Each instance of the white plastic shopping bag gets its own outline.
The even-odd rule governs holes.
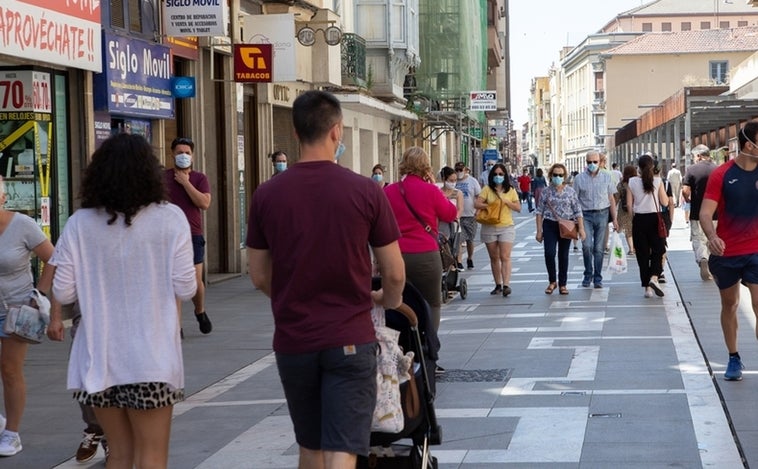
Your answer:
[[[607,269],[609,273],[619,274],[627,272],[627,257],[618,232],[614,231],[609,235],[611,236],[610,247],[610,256]]]

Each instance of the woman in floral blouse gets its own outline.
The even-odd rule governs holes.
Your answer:
[[[584,240],[585,236],[582,213],[576,192],[564,182],[568,179],[568,173],[565,166],[561,164],[555,164],[548,170],[549,186],[542,191],[539,203],[536,210],[536,223],[537,227],[536,240],[544,243],[544,256],[549,279],[549,284],[545,290],[545,294],[551,294],[558,286],[560,294],[565,295],[569,293],[567,286],[570,240],[561,238],[559,230],[558,217],[577,221],[579,238]],[[558,248],[558,274],[556,279],[555,259],[556,255],[556,244]]]

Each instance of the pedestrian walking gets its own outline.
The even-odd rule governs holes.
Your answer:
[[[536,222],[537,226],[536,241],[543,243],[545,262],[548,274],[549,284],[545,290],[545,294],[552,294],[557,287],[561,295],[569,294],[567,283],[569,259],[569,249],[571,245],[571,240],[560,237],[559,219],[573,220],[578,226],[578,234],[580,239],[584,239],[585,235],[581,209],[577,196],[572,187],[565,184],[568,172],[565,166],[561,164],[555,164],[547,171],[552,185],[542,191],[542,195],[536,209]],[[558,271],[556,276],[556,245],[558,256]]]
[[[460,191],[463,195],[463,211],[460,219],[462,234],[462,238],[461,243],[465,243],[467,256],[466,264],[466,268],[470,270],[474,269],[474,264],[473,259],[476,235],[478,225],[475,219],[476,210],[474,204],[481,191],[481,187],[475,179],[466,173],[466,167],[464,162],[460,161],[456,163],[454,168],[457,176],[456,189]],[[459,270],[463,270],[462,257],[462,250],[459,245],[458,253],[457,266]]]
[[[207,176],[201,172],[192,169],[195,144],[190,138],[181,137],[173,140],[171,146],[174,159],[174,168],[166,169],[164,173],[164,180],[169,196],[169,201],[179,206],[185,214],[190,226],[193,246],[193,258],[196,274],[197,291],[192,300],[194,307],[194,314],[202,334],[209,334],[212,330],[212,324],[205,308],[205,285],[203,279],[203,272],[206,242],[203,235],[202,212],[210,207],[211,199],[210,186]],[[177,307],[180,317],[182,308],[181,301],[177,300]]]
[[[501,294],[505,297],[511,294],[513,289],[509,286],[512,268],[511,254],[515,237],[515,227],[512,212],[520,212],[521,206],[517,191],[511,186],[506,167],[501,163],[497,163],[490,172],[488,185],[484,188],[475,201],[475,208],[484,210],[490,205],[494,204],[499,206],[499,215],[497,223],[489,225],[482,225],[481,232],[481,240],[486,246],[490,261],[492,273],[495,283],[495,288],[489,293],[492,295]]]
[[[81,321],[72,345],[68,369],[67,388],[74,391],[74,398],[81,404],[94,407],[96,417],[107,437],[110,453],[107,467],[167,467],[171,421],[173,406],[184,398],[184,372],[176,298],[188,300],[196,293],[196,279],[192,259],[192,242],[187,218],[179,207],[166,202],[161,168],[148,141],[136,134],[118,134],[106,140],[93,155],[82,182],[81,207],[68,220],[50,261],[55,270],[53,289],[56,301],[62,304],[78,303],[81,310]]]
[[[260,185],[252,196],[246,241],[250,276],[254,285],[270,298],[275,324],[273,344],[278,369],[299,449],[299,468],[355,468],[358,454],[368,455],[371,423],[376,400],[376,355],[378,348],[370,313],[372,301],[386,308],[397,308],[401,302],[405,276],[398,240],[400,233],[387,198],[375,182],[335,163],[343,152],[343,116],[339,100],[328,92],[313,90],[299,95],[292,106],[293,124],[300,151],[300,160],[285,172]],[[371,292],[371,251],[377,260],[382,279],[382,290]],[[436,187],[429,185],[441,196]]]
[[[639,157],[638,162],[640,176],[631,177],[628,183],[627,206],[633,211],[632,232],[641,284],[646,298],[651,298],[654,294],[660,297],[665,296],[658,281],[663,269],[662,263],[665,250],[665,238],[659,230],[659,219],[661,215],[661,207],[669,205],[669,201],[664,189],[662,179],[654,177],[654,159],[648,154],[644,154]]]
[[[679,206],[681,196],[682,180],[682,174],[675,164],[671,168],[666,175],[666,179],[668,180],[671,185],[674,202],[674,206],[677,207]]]
[[[708,179],[717,166],[712,160],[710,150],[707,145],[701,144],[694,147],[691,151],[695,164],[688,166],[683,179],[682,196],[684,201],[692,207],[689,213],[690,239],[696,263],[699,268],[701,279],[709,281],[712,277],[708,265],[710,254],[708,247],[708,240],[703,233],[699,217],[703,199]],[[714,228],[717,223],[717,212],[714,212],[712,217]]]
[[[531,189],[532,183],[532,179],[527,168],[524,168],[521,175],[517,179],[520,191],[520,201],[523,203],[525,200],[527,203],[528,209],[530,213],[534,211],[532,204]]]
[[[77,462],[82,463],[87,462],[93,459],[97,452],[98,447],[102,445],[105,455],[105,459],[106,465],[109,458],[109,450],[103,430],[96,417],[94,407],[77,402],[80,408],[82,420],[87,425],[83,431],[82,438],[75,454],[75,458]],[[48,339],[55,341],[62,341],[64,338],[64,326],[61,305],[57,301],[53,301],[53,305],[51,309],[51,318],[47,330]],[[81,320],[81,311],[76,301],[71,308],[72,313],[70,335],[74,339]]]
[[[539,200],[541,195],[542,190],[548,186],[548,182],[545,177],[542,168],[538,168],[536,171],[536,174],[532,181],[531,189],[534,199],[534,205],[536,208],[539,204]]]
[[[603,259],[606,242],[606,233],[609,220],[612,222],[614,229],[618,230],[616,207],[613,195],[616,191],[610,171],[601,171],[600,164],[600,155],[598,151],[593,150],[586,153],[586,169],[575,176],[572,187],[577,194],[582,209],[584,226],[586,236],[582,243],[582,249],[584,268],[582,286],[588,288],[592,282],[595,288],[603,288],[602,277]]]
[[[5,417],[0,416],[0,428],[4,428],[0,433],[0,456],[13,456],[23,449],[19,433],[20,426],[26,402],[26,387],[24,375],[24,363],[29,344],[2,332],[2,327],[6,319],[9,306],[23,304],[27,302],[34,287],[31,260],[33,254],[42,262],[47,263],[53,252],[53,245],[47,238],[35,220],[26,215],[5,209],[5,204],[8,198],[5,182],[0,175],[0,377],[2,381]],[[44,294],[49,294],[51,285],[52,271],[46,264],[37,285],[37,289]]]
[[[619,232],[624,234],[628,245],[628,255],[635,255],[634,243],[632,233],[632,213],[627,204],[627,199],[626,194],[628,190],[628,181],[633,177],[637,176],[637,168],[631,165],[624,166],[624,170],[620,181],[617,185],[617,191],[614,197],[617,201],[617,217],[619,228]]]
[[[429,304],[435,330],[439,329],[442,298],[441,284],[442,274],[442,264],[439,251],[438,238],[438,220],[444,223],[450,223],[458,217],[457,208],[448,201],[441,191],[434,183],[430,158],[421,147],[410,147],[403,155],[398,169],[402,180],[385,187],[385,192],[401,232],[399,243],[405,265],[406,280],[413,284]],[[475,182],[474,177],[466,177]]]
[[[389,185],[384,176],[385,171],[384,166],[380,164],[376,164],[372,169],[372,174],[371,176],[372,180],[376,182],[381,188],[385,187]]]
[[[739,354],[737,340],[738,318],[737,312],[740,302],[740,281],[746,285],[750,293],[753,312],[758,317],[758,206],[756,202],[758,195],[758,121],[750,121],[738,132],[739,152],[735,158],[717,167],[709,176],[699,215],[699,223],[707,239],[710,252],[709,269],[719,290],[721,302],[721,327],[730,359],[724,376],[725,380],[741,380],[744,367]],[[718,225],[713,224],[713,214],[718,211]]]
[[[443,185],[441,189],[443,194],[447,200],[455,206],[457,211],[457,215],[456,219],[458,222],[463,211],[463,196],[462,192],[456,189],[457,177],[454,169],[448,166],[446,166],[441,169],[440,174]],[[439,221],[438,224],[440,234],[444,235],[447,240],[453,235],[453,223],[449,222]]]

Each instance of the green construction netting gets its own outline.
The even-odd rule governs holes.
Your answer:
[[[479,112],[467,112],[469,92],[486,90],[487,42],[487,25],[486,0],[419,0],[419,35],[421,64],[416,71],[417,93],[431,100],[433,109],[443,111],[464,111],[474,120],[483,121],[483,114]]]

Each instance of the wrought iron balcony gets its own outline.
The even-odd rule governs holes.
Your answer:
[[[367,79],[366,68],[366,44],[365,39],[358,35],[353,33],[344,33],[341,44],[341,70],[343,85],[357,85],[365,88]]]

